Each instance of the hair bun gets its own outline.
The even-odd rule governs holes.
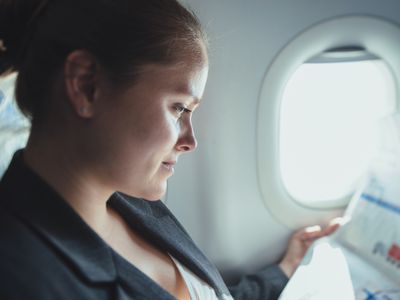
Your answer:
[[[7,74],[14,71],[18,71],[23,50],[25,43],[28,39],[29,32],[32,30],[32,21],[40,12],[47,2],[42,0],[0,0],[0,76]]]

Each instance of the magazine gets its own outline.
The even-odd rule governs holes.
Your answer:
[[[360,187],[352,199],[343,217],[348,221],[331,236],[317,241],[308,251],[301,264],[280,296],[279,300],[305,300],[309,299],[320,300],[338,299],[349,300],[400,300],[400,125],[400,117],[396,115],[385,119],[381,125],[382,138],[379,153],[371,163],[365,181]]]

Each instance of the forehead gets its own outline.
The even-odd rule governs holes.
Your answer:
[[[182,78],[195,79],[206,67],[208,71],[208,53],[207,48],[204,42],[200,41],[196,45],[196,47],[191,48],[191,50],[183,51],[179,56],[179,60],[173,63],[167,64],[146,64],[141,67],[141,72],[140,72],[142,79],[150,76],[154,76],[160,79],[168,79],[170,75],[173,79],[180,77]]]
[[[201,62],[186,62],[169,65],[153,64],[144,65],[141,69],[139,77],[136,82],[136,85],[159,91],[165,91],[174,92],[178,94],[190,94],[197,98],[201,98],[208,72],[208,61],[203,61]]]

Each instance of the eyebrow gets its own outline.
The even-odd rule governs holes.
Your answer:
[[[180,86],[174,91],[179,94],[183,94],[189,96],[193,99],[193,103],[192,104],[193,106],[197,106],[200,105],[201,99],[200,99],[191,93],[190,92],[187,87],[183,86]]]

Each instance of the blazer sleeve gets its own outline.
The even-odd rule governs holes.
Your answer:
[[[288,281],[287,277],[277,265],[271,265],[256,273],[244,276],[241,278],[237,285],[229,287],[229,291],[235,300],[273,300],[278,298]]]

